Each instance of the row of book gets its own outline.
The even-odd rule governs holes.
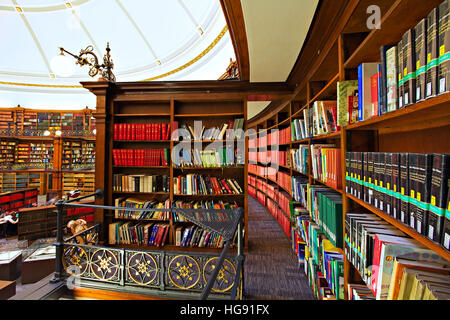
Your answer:
[[[447,260],[441,257],[433,251],[425,247],[417,241],[375,215],[370,213],[345,213],[345,253],[350,262],[359,270],[362,277],[373,293],[374,297],[379,300],[419,300],[424,299],[423,295],[424,291],[418,292],[413,289],[413,284],[404,271],[414,273],[409,269],[415,269],[428,272],[431,277],[438,278],[442,275],[447,275],[443,279],[437,280],[442,287],[446,287],[447,293],[450,285],[450,266]]]
[[[188,174],[184,176],[178,176],[173,178],[174,190],[174,194],[179,195],[205,195],[228,194],[241,194],[244,192],[236,179],[230,178],[220,178],[208,176],[193,174]]]
[[[301,204],[306,208],[307,206],[307,191],[309,180],[307,177],[299,176],[293,176],[295,175],[291,176],[291,192],[293,199],[297,202]]]
[[[172,138],[174,141],[187,140],[200,140],[207,141],[222,140],[244,139],[244,118],[239,118],[237,119],[231,120],[227,123],[224,123],[220,126],[216,126],[208,128],[202,125],[202,121],[196,121],[193,126],[187,123],[179,124],[177,120],[173,122],[173,126],[174,132]],[[195,124],[199,122],[199,125]]]
[[[287,156],[288,152],[286,151],[273,150],[269,150],[266,152],[261,152],[261,157],[265,157],[266,163],[273,165],[278,164],[276,165],[284,166],[288,166],[288,158]],[[259,161],[262,162],[263,164],[263,161]],[[260,154],[259,152],[258,155]]]
[[[299,144],[298,149],[291,149],[289,150],[290,154],[290,163],[292,164],[292,168],[299,172],[304,174],[307,175],[309,174],[309,149],[307,145],[300,145]]]
[[[62,136],[90,136],[94,127],[94,123],[95,119],[84,113],[53,113],[26,111],[0,111],[0,135],[17,136],[44,136],[44,132],[48,130],[53,131],[59,130],[62,132]]]
[[[130,221],[126,222],[120,221],[109,224],[109,244],[115,245],[120,244],[147,246],[163,246],[167,243],[170,226],[164,223],[157,223],[153,222],[149,223]]]
[[[316,186],[308,185],[308,208],[312,220],[316,223],[320,230],[324,234],[334,247],[343,248],[343,216],[342,198],[341,194],[322,186]]]
[[[117,166],[135,166],[139,167],[146,166],[168,166],[169,162],[169,151],[168,147],[163,149],[112,149],[114,165]]]
[[[115,207],[123,207],[137,209],[143,208],[162,209],[170,209],[170,203],[169,199],[164,202],[159,202],[155,200],[145,200],[137,198],[131,197],[121,197],[115,199]],[[125,219],[146,220],[150,219],[161,220],[170,220],[170,212],[150,211],[142,211],[122,210],[116,209],[114,215],[115,218],[120,219]]]
[[[341,152],[339,148],[332,144],[316,144],[311,146],[311,163],[313,178],[321,181],[327,185],[333,188],[338,189],[342,189],[342,184],[341,161]]]
[[[287,128],[281,129],[274,129],[266,131],[262,133],[260,133],[260,137],[263,137],[261,141],[261,147],[274,145],[278,145],[287,144],[291,141],[291,130],[288,126]],[[266,135],[266,137],[262,136]]]
[[[299,251],[300,255],[304,250],[303,266],[308,279],[308,282],[311,287],[316,298],[320,300],[340,300],[344,299],[344,270],[343,263],[344,257],[339,251],[326,237],[318,225],[313,222],[307,220],[305,212],[296,219],[296,228],[299,232],[297,237],[298,245],[302,246],[301,242],[305,243]]]
[[[374,117],[393,111],[449,91],[448,67],[449,61],[449,48],[445,48],[450,38],[450,30],[448,22],[449,10],[449,2],[445,0],[440,6],[435,8],[412,29],[405,32],[398,44],[385,45],[380,48],[380,57],[381,63],[364,63],[358,66],[358,80],[339,82],[337,86],[338,96],[338,125],[342,126]]]
[[[173,167],[222,167],[239,166],[243,166],[245,162],[245,154],[241,154],[240,149],[226,148],[222,148],[199,150],[196,148],[179,149],[179,157],[172,158]]]
[[[149,123],[143,124],[119,123],[121,124],[116,123],[114,126],[114,140],[145,140],[149,141],[162,140],[169,140],[170,136],[170,123]]]
[[[290,238],[290,220],[276,201],[272,199],[268,198],[267,201],[266,205],[268,210],[276,220],[288,238]]]
[[[178,200],[173,202],[173,208],[188,209],[204,209],[227,210],[231,210],[238,209],[238,205],[235,201],[232,203],[220,200],[194,201],[184,201]],[[217,212],[203,213],[197,212],[193,214],[189,214],[187,215],[194,218],[198,221],[227,221],[229,220],[226,214],[221,212]],[[174,222],[181,222],[186,221],[182,213],[177,213],[176,210],[173,214]]]
[[[182,247],[194,247],[217,248],[223,248],[224,240],[222,236],[218,234],[202,228],[196,225],[192,226],[177,226],[175,230],[175,245]]]
[[[0,143],[0,167],[7,169],[19,169],[52,167],[52,163],[54,147],[53,143],[18,142],[3,140]]]
[[[113,192],[142,192],[146,193],[159,192],[164,192],[168,193],[170,190],[170,176],[164,175],[135,175],[113,174]]]
[[[365,202],[394,217],[435,242],[440,243],[448,250],[450,250],[450,216],[448,216],[450,200],[448,181],[450,177],[450,155],[446,154],[391,153],[379,152],[348,152],[346,156],[346,192],[351,194]]]

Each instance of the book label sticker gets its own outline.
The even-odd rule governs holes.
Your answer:
[[[427,84],[427,89],[426,87],[427,92],[427,96],[430,96],[432,93],[432,83],[430,82],[428,83]]]
[[[414,200],[415,196],[415,191],[413,190],[411,190],[411,196],[410,194],[411,198],[413,198]]]
[[[415,220],[413,216],[411,216],[410,219],[410,226],[413,228],[415,228]]]
[[[429,229],[428,236],[430,239],[434,240],[433,236],[434,232],[434,227],[431,225],[429,225]]]
[[[417,200],[420,201],[421,201],[421,193],[419,192],[417,192]]]
[[[435,196],[431,196],[431,203],[434,207],[436,204],[436,200]]]
[[[444,247],[448,249],[449,249],[450,245],[450,235],[447,233],[445,233],[444,240]]]
[[[445,45],[442,45],[439,50],[439,54],[441,58],[445,53]]]
[[[421,92],[421,88],[419,87],[417,87],[416,90],[416,100],[420,100],[421,98],[420,96]]]
[[[443,93],[445,90],[445,85],[446,81],[445,83],[445,78],[441,78],[440,81],[440,89],[439,87],[440,93]]]

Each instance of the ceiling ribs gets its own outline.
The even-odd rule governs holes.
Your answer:
[[[72,3],[71,2],[72,8],[69,8],[67,7],[71,12],[89,39],[96,50],[100,55],[101,56],[103,56],[103,53],[86,27],[77,13],[73,7]],[[62,0],[66,3],[69,1],[67,1]]]
[[[153,56],[155,60],[156,60],[158,64],[161,64],[161,62],[157,56],[154,50],[141,30],[137,24],[134,20],[129,13],[121,3],[119,0],[115,0],[116,2],[127,17],[138,33],[141,37]]]
[[[200,34],[201,35],[203,35],[203,30],[198,22],[197,22],[192,14],[186,6],[182,0],[178,0],[178,2],[190,19],[194,26]]]
[[[53,73],[50,66],[49,62],[45,55],[41,45],[35,33],[22,11],[22,12],[18,12],[19,15],[28,31],[33,39],[34,42],[37,48],[40,53],[43,60],[48,70],[49,74],[49,76]],[[11,0],[12,4],[13,3],[14,7],[20,7],[16,0]]]

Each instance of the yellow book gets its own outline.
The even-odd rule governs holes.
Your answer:
[[[450,275],[450,265],[443,260],[439,263],[426,261],[420,261],[412,260],[405,258],[401,258],[397,257],[394,262],[393,270],[390,283],[389,290],[388,299],[393,300],[402,299],[398,297],[403,297],[406,288],[406,293],[409,288],[406,283],[403,276],[406,269],[408,269],[408,272],[416,274],[417,273],[426,274],[429,272],[432,274],[437,274]],[[402,293],[400,296],[400,290]]]

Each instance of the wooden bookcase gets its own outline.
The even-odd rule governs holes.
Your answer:
[[[306,76],[300,80],[294,93],[290,99],[279,101],[277,106],[249,120],[249,127],[259,132],[276,128],[281,129],[289,125],[294,119],[302,117],[302,110],[312,108],[314,101],[337,100],[337,81],[357,80],[357,66],[364,62],[380,62],[380,46],[398,43],[405,32],[412,28],[434,8],[440,5],[441,0],[419,1],[400,0],[356,1],[351,0],[346,4],[340,16],[333,16],[338,20],[333,31],[305,72]],[[316,143],[332,143],[341,148],[342,190],[331,188],[342,194],[343,212],[371,212],[398,228],[428,248],[450,261],[450,252],[399,221],[345,192],[345,157],[347,151],[382,152],[450,153],[450,93],[446,93],[407,107],[364,121],[345,126],[338,132],[302,140],[279,146],[280,150],[296,148],[300,143],[309,146]],[[378,5],[382,10],[381,29],[368,30],[366,24],[367,15],[365,11],[369,5]],[[344,254],[344,289],[347,298],[347,283],[363,283],[359,273]],[[291,168],[279,167],[293,176],[306,176],[311,184],[324,184],[313,178],[310,165],[308,174],[303,174]],[[270,180],[266,177],[250,173],[252,175],[278,185],[276,181]]]
[[[171,82],[107,83],[108,82],[85,82],[81,84],[97,96],[97,111],[94,115],[97,127],[96,146],[96,189],[104,189],[104,198],[95,200],[98,205],[114,205],[117,198],[123,196],[130,196],[161,201],[170,200],[170,206],[175,201],[223,200],[231,203],[235,201],[241,207],[245,209],[245,248],[248,242],[247,215],[247,158],[243,166],[211,168],[174,168],[170,161],[168,167],[143,167],[114,166],[112,149],[154,149],[168,148],[171,153],[175,146],[184,142],[169,140],[114,140],[114,124],[131,123],[129,124],[169,123],[172,132],[174,122],[190,124],[200,120],[206,128],[222,125],[232,119],[244,118],[244,132],[247,128],[247,93],[241,89],[243,84],[238,81],[209,81]],[[187,195],[174,193],[174,177],[188,174],[205,174],[214,177],[235,178],[243,190],[243,194],[235,195]],[[170,189],[168,193],[161,192],[153,193],[135,193],[113,192],[113,174],[131,174],[166,175],[170,177]],[[166,222],[170,225],[168,241],[163,247],[130,245],[114,245],[119,247],[201,252],[219,252],[219,248],[180,247],[175,245],[175,224],[172,218]],[[126,219],[114,218],[114,213],[98,210],[95,217],[96,222],[103,223],[102,241],[108,245],[108,225],[112,222]],[[209,142],[202,141],[203,149]],[[245,150],[248,142],[245,138]]]
[[[76,175],[86,175],[86,180],[89,176],[94,177],[95,155],[95,120],[92,115],[93,111],[87,108],[82,110],[43,110],[23,108],[19,106],[15,108],[0,108],[0,182],[0,192],[32,187],[37,187],[40,194],[46,194],[48,190],[59,190],[60,193],[65,192],[73,185],[73,181],[66,184],[62,177],[69,174]],[[94,183],[81,186],[83,193],[94,192]],[[44,134],[48,129],[49,135]],[[59,129],[60,135],[55,134]],[[25,154],[20,156],[21,151]]]

